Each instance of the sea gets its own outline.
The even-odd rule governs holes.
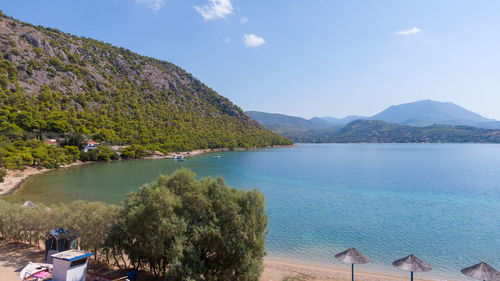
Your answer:
[[[144,184],[153,181],[161,174],[169,174],[180,168],[187,167],[196,173],[198,177],[222,177],[232,186],[242,189],[260,189],[265,195],[269,222],[266,249],[269,258],[350,269],[335,259],[335,254],[353,246],[371,259],[371,263],[357,266],[357,270],[401,275],[408,274],[392,266],[392,261],[413,254],[432,265],[433,271],[415,276],[443,280],[471,280],[460,273],[460,269],[484,261],[500,270],[500,145],[492,144],[299,144],[292,147],[206,154],[181,161],[168,159],[150,160],[132,160],[90,164],[55,170],[29,178],[17,191],[4,199],[15,202],[33,201],[48,204],[78,200],[95,200],[118,204],[129,192],[134,191]]]

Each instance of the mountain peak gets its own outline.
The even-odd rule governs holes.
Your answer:
[[[488,119],[480,115],[470,111],[451,102],[441,102],[428,99],[415,102],[396,105],[390,107],[371,118],[388,122],[403,124],[412,124],[414,120],[420,123],[427,124],[467,125],[477,125],[477,123],[487,123],[495,120]]]
[[[383,111],[371,117],[355,116],[348,116],[342,119],[330,117],[313,118],[314,120],[319,119],[338,126],[347,124],[357,119],[374,120],[379,120],[387,122],[419,127],[436,124],[457,126],[455,125],[463,125],[489,129],[500,129],[500,122],[493,119],[489,119],[468,110],[452,102],[445,102],[427,99],[417,101],[390,106]]]

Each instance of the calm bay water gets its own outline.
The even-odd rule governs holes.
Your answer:
[[[500,145],[445,144],[304,144],[293,148],[282,148],[243,152],[220,153],[220,159],[210,154],[177,162],[173,160],[142,160],[92,164],[57,170],[28,179],[24,186],[6,199],[18,202],[29,200],[47,203],[65,202],[78,199],[95,200],[116,203],[125,198],[127,192],[135,190],[144,183],[152,181],[160,174],[168,174],[181,167],[188,167],[201,176],[223,176],[229,184],[241,188],[259,188],[266,196],[270,224],[267,245],[268,256],[294,260],[342,266],[333,259],[334,254],[353,246],[373,259],[373,263],[357,267],[363,270],[381,270],[395,274],[401,273],[389,265],[394,260],[412,253],[435,266],[431,273],[418,275],[443,279],[464,280],[458,270],[483,260],[500,269]]]

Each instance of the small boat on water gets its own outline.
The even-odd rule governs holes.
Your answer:
[[[217,158],[221,158],[221,156],[220,155],[216,155],[211,157]]]
[[[185,161],[185,157],[181,155],[178,155],[174,157],[175,160],[180,161]]]

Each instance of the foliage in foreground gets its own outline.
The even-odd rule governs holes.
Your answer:
[[[173,280],[185,280],[189,278],[196,280],[258,280],[262,270],[267,222],[264,197],[258,190],[242,191],[228,186],[222,178],[207,178],[197,181],[194,174],[187,170],[180,170],[172,176],[162,176],[157,181],[142,187],[138,192],[131,193],[123,204],[119,217],[119,222],[112,228],[107,245],[116,250],[122,249],[134,266],[146,266],[155,276],[164,275]]]
[[[176,280],[258,280],[262,271],[262,259],[265,253],[265,240],[267,221],[264,195],[257,190],[240,190],[228,186],[222,178],[205,178],[198,181],[190,170],[179,170],[171,176],[162,176],[156,181],[142,187],[136,192],[131,192],[120,207],[96,202],[77,201],[69,204],[54,206],[49,209],[40,205],[32,209],[26,208],[0,200],[0,235],[4,238],[36,244],[51,229],[58,227],[76,230],[80,235],[82,249],[93,251],[99,260],[117,265],[147,270],[156,276]]]
[[[118,211],[119,207],[98,202],[75,201],[71,203],[47,207],[40,204],[33,208],[26,208],[19,205],[0,200],[0,237],[20,242],[24,242],[38,245],[45,237],[50,230],[60,227],[67,229],[71,229],[79,233],[81,249],[92,251],[100,258],[100,253],[104,254],[105,250],[103,247],[108,232],[111,226],[117,219]]]

